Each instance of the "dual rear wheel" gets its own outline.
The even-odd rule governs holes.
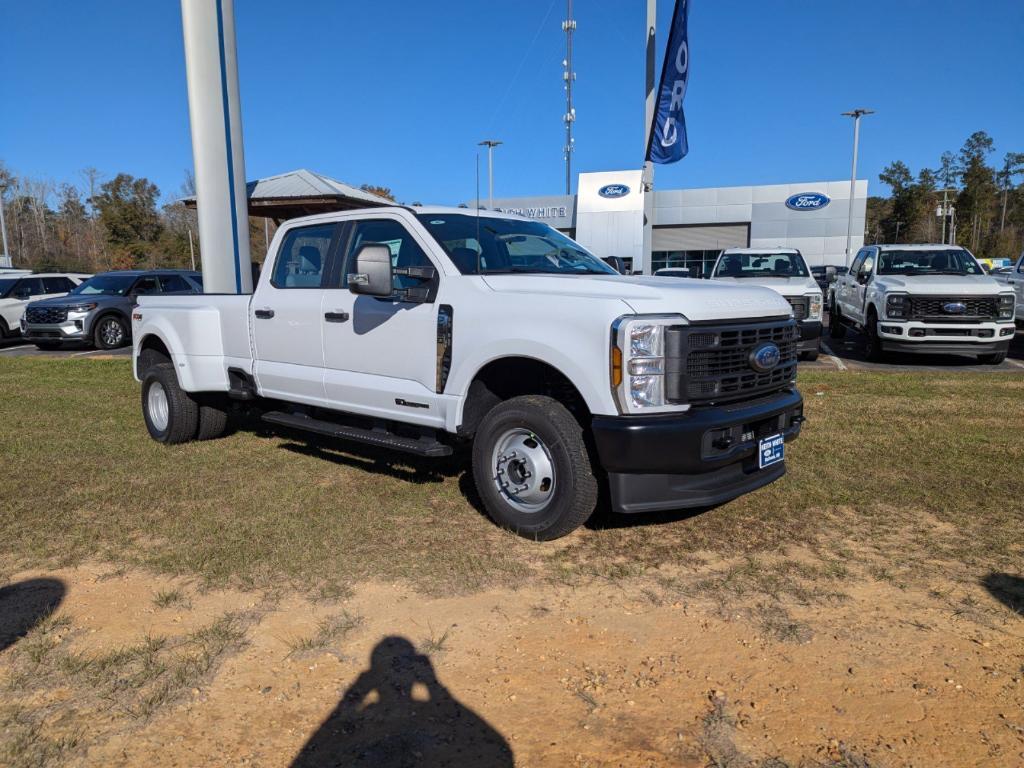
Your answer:
[[[226,430],[228,422],[227,403],[218,399],[193,396],[180,387],[172,363],[161,363],[150,366],[143,378],[142,391],[142,409],[147,429],[153,439],[166,444],[178,444],[193,440],[208,440],[221,436]]]

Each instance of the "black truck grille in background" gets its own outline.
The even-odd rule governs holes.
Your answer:
[[[998,299],[994,297],[931,297],[911,296],[909,300],[910,304],[910,318],[915,319],[950,323],[975,321],[979,319],[990,320],[996,319],[998,312]],[[951,313],[944,309],[945,305],[952,303],[961,303],[965,305],[965,312]]]
[[[67,309],[63,307],[33,307],[29,306],[26,311],[26,323],[33,324],[55,324],[64,322],[67,318]]]
[[[803,321],[808,316],[809,310],[807,297],[785,297],[793,309],[795,321]]]
[[[796,376],[799,331],[793,319],[744,324],[715,326],[672,326],[666,330],[666,399],[676,403],[705,403],[747,399],[781,389],[790,384]],[[751,354],[758,346],[771,342],[780,350],[780,362],[770,371],[760,372],[751,367]]]

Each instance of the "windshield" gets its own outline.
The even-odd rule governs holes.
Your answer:
[[[122,296],[126,294],[136,279],[135,275],[99,275],[83,282],[67,295],[75,295],[86,296],[101,295]]]
[[[7,298],[9,293],[18,282],[18,278],[8,278],[6,279],[0,279],[0,298]]]
[[[603,274],[618,275],[616,271],[573,241],[547,225],[539,222],[476,216],[469,214],[416,214],[419,220],[440,244],[462,274],[538,273],[543,274]]]
[[[962,249],[939,249],[935,250],[911,249],[906,250],[883,250],[880,255],[877,275],[915,275],[938,274],[971,275],[983,275],[984,273],[980,266],[970,253]]]
[[[779,253],[727,253],[722,256],[715,269],[713,277],[753,278],[758,277],[809,277],[809,272],[801,254],[793,252],[781,252]]]

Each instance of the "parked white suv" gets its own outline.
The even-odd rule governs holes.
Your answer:
[[[1015,264],[1004,271],[992,272],[993,279],[1014,291],[1016,300],[1016,322],[1024,325],[1024,253],[1022,253]]]
[[[803,419],[802,399],[795,387],[798,332],[787,301],[763,288],[619,274],[576,243],[544,223],[503,213],[429,207],[391,207],[329,214],[288,221],[278,230],[253,295],[140,296],[132,314],[135,374],[142,383],[142,411],[150,436],[172,444],[221,435],[232,400],[249,402],[272,424],[427,457],[449,455],[459,443],[471,443],[473,475],[484,506],[496,522],[529,538],[550,539],[567,534],[592,515],[603,483],[614,511],[637,512],[716,505],[765,485],[784,475],[784,442],[797,436]]]
[[[73,273],[45,273],[10,275],[0,273],[0,338],[17,335],[20,331],[20,324],[26,307],[30,301],[61,296],[66,294],[91,276],[87,274]]]
[[[849,326],[863,331],[865,356],[870,360],[880,360],[887,351],[942,354],[971,354],[986,364],[998,364],[1004,360],[1014,333],[1015,298],[1012,287],[1002,285],[986,274],[972,254],[961,246],[943,245],[869,245],[858,252],[848,274],[837,278],[830,318],[830,336],[843,339]]]
[[[791,307],[800,330],[799,352],[802,359],[815,361],[819,354],[822,325],[822,292],[799,251],[787,248],[756,249],[752,248],[729,248],[721,253],[709,275],[712,280],[727,281],[770,288],[784,297]]]

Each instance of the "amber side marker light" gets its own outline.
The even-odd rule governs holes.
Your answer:
[[[614,387],[618,387],[622,381],[622,355],[621,351],[617,346],[613,346],[611,350],[611,382]]]

